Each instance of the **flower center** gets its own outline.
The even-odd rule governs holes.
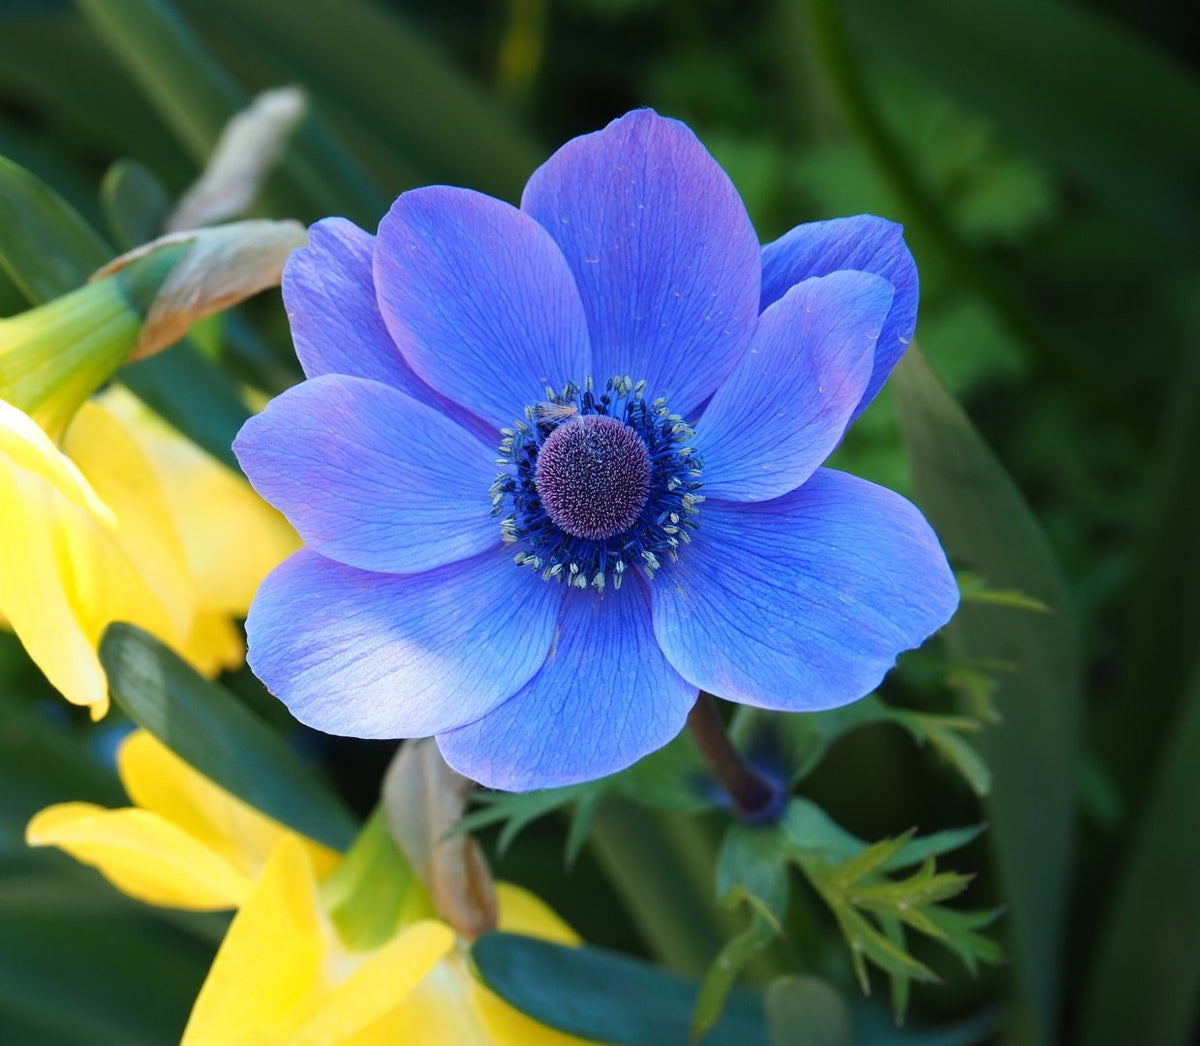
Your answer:
[[[492,486],[493,513],[498,516],[504,541],[520,544],[514,562],[541,572],[545,580],[564,580],[576,587],[603,590],[608,581],[618,588],[626,571],[636,566],[650,579],[666,560],[673,561],[697,524],[701,468],[688,444],[693,432],[678,415],[671,414],[661,398],[649,403],[644,397],[646,383],[617,376],[596,390],[589,378],[582,386],[571,384],[560,394],[547,389],[547,401],[526,407],[524,420],[503,431],[499,462],[504,468]]]
[[[628,530],[638,517],[647,499],[650,475],[649,454],[643,441],[633,429],[615,418],[598,414],[575,417],[556,428],[541,446],[536,462],[535,482],[543,504],[552,521],[567,534],[594,540],[607,539]]]

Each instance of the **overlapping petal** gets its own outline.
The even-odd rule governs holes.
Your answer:
[[[241,464],[258,492],[287,515],[309,547],[327,557],[360,569],[413,574],[469,557],[500,544],[499,526],[492,516],[488,491],[496,472],[495,450],[430,407],[378,382],[337,374],[309,380],[285,392],[244,425],[234,445]]]
[[[461,773],[490,787],[519,791],[567,784],[615,773],[670,741],[682,728],[698,692],[669,665],[657,646],[651,625],[649,600],[642,582],[634,576],[618,590],[608,589],[602,594],[571,589],[564,597],[552,647],[536,676],[514,696],[477,721],[437,736],[445,761]]]
[[[800,489],[771,501],[749,504],[706,502],[699,534],[677,563],[657,577],[653,589],[655,635],[670,662],[690,682],[721,697],[759,707],[803,711],[835,707],[863,696],[878,684],[900,651],[917,646],[952,615],[958,598],[956,585],[934,533],[915,507],[895,493],[843,473],[822,468]]]
[[[118,751],[118,767],[123,784],[135,807],[112,810],[81,801],[59,804],[41,810],[30,822],[25,835],[30,846],[56,846],[97,869],[121,891],[148,903],[193,910],[222,910],[242,904],[280,839],[296,835],[210,781],[145,731],[137,731],[125,738]],[[299,840],[318,875],[329,872],[339,858],[335,852],[310,840]]]
[[[178,647],[189,626],[194,607],[184,556],[145,459],[117,423],[96,404],[85,404],[72,424],[65,446],[79,457],[82,470],[66,457],[28,417],[0,400],[0,503],[8,507],[0,516],[0,610],[35,661],[58,690],[71,702],[88,706],[98,719],[108,706],[107,681],[94,649],[105,626],[113,620],[131,621]]]
[[[558,247],[536,221],[510,205],[478,193],[447,187],[432,187],[401,194],[381,224],[375,250],[374,275],[380,309],[392,337],[414,371],[432,387],[498,428],[511,424],[529,404],[544,397],[547,385],[559,390],[569,381],[580,381],[591,371],[586,320],[575,283]]]
[[[295,838],[282,839],[254,891],[235,917],[195,1005],[183,1037],[183,1046],[314,1046],[343,1041],[368,1026],[415,988],[454,944],[453,932],[443,924],[425,920],[405,927],[382,949],[340,967],[327,961],[331,928],[326,926],[311,865]]]
[[[330,373],[355,376],[387,383],[413,396],[420,396],[424,387],[393,342],[380,314],[373,283],[374,236],[343,218],[327,218],[309,227],[309,244],[291,254],[283,274],[282,291],[297,356],[308,378]]]
[[[823,276],[839,270],[859,270],[880,275],[891,283],[895,291],[892,307],[878,338],[871,378],[851,419],[857,418],[876,396],[894,366],[910,344],[916,324],[919,285],[915,263],[903,237],[903,231],[900,225],[870,214],[799,225],[764,247],[762,253],[762,308],[778,300],[795,284],[814,276]]]
[[[537,574],[514,567],[510,554],[502,550],[417,575],[386,575],[360,571],[301,549],[266,579],[247,620],[251,667],[301,721],[326,732],[348,736],[392,738],[426,736],[477,720],[525,685],[543,663],[554,636],[563,589],[543,582]]]
[[[836,447],[871,375],[878,333],[892,303],[892,286],[880,277],[861,272],[845,271],[802,282],[765,310],[750,347],[729,379],[719,388],[697,424],[694,442],[704,466],[704,495],[713,498],[748,502],[773,498],[794,489],[807,479]]]
[[[700,405],[729,373],[747,345],[759,310],[760,256],[757,238],[738,193],[726,175],[686,125],[640,109],[612,122],[606,129],[570,140],[533,174],[522,197],[522,208],[540,222],[560,245],[580,289],[591,338],[594,377],[601,382],[617,374],[646,380],[652,396],[665,396],[672,410],[686,415]]]

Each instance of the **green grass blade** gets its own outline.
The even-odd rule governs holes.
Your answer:
[[[1182,1046],[1189,1041],[1200,1005],[1200,787],[1196,776],[1200,761],[1200,667],[1197,663],[1187,702],[1183,705],[1158,761],[1158,768],[1132,838],[1114,902],[1099,941],[1081,1021],[1083,1043],[1104,1046],[1140,1042],[1163,1046]]]

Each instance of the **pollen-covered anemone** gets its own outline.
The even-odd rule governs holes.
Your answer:
[[[519,208],[468,190],[434,186],[402,194],[372,237],[341,218],[319,222],[287,266],[282,287],[305,380],[244,426],[235,449],[255,488],[286,515],[307,544],[264,582],[247,621],[252,668],[301,721],[332,734],[384,738],[435,735],[449,764],[490,787],[520,790],[562,785],[613,773],[668,742],[681,730],[700,688],[736,702],[796,712],[836,707],[872,691],[896,659],[949,620],[958,594],[939,542],[917,509],[895,493],[821,465],[881,386],[913,335],[917,302],[917,273],[898,226],[870,215],[803,225],[762,248],[730,180],[685,125],[642,109],[561,147],[529,180]]]

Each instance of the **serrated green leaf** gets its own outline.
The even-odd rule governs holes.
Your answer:
[[[508,1003],[538,1021],[573,1035],[621,1046],[663,1046],[686,1043],[698,991],[697,983],[636,959],[593,947],[572,948],[511,934],[491,933],[481,936],[472,947],[472,958],[485,984]],[[766,1030],[760,997],[733,990],[720,1019],[704,1040],[704,1046],[766,1046]]]
[[[1200,226],[1200,196],[1193,173],[1200,164],[1200,85],[1167,54],[1085,5],[1054,0],[1012,0],[1000,6],[981,0],[916,0],[900,5],[881,0],[852,0],[844,5],[855,36],[888,60],[906,63],[922,78],[946,90],[971,109],[987,116],[1007,139],[1051,161],[1113,205],[1156,229],[1161,236],[1185,244]]]
[[[980,836],[986,828],[982,825],[946,830],[928,835],[911,837],[896,855],[881,867],[881,871],[887,872],[899,870],[924,861],[928,858],[938,856],[961,848]]]
[[[40,304],[81,286],[91,274],[113,256],[113,251],[100,235],[67,203],[31,173],[8,159],[0,157],[0,265],[32,304]]]
[[[769,986],[766,993],[765,1006],[770,1046],[855,1046],[856,1040],[851,1012],[845,1001],[830,983],[815,977],[789,976],[775,979]]]
[[[737,978],[746,965],[760,952],[775,940],[780,931],[779,924],[756,906],[750,905],[750,922],[744,931],[726,942],[709,968],[702,982],[692,1018],[689,1041],[696,1044],[705,1039],[721,1017]]]
[[[976,975],[979,962],[998,963],[1003,960],[1003,952],[998,942],[973,931],[983,926],[990,925],[1001,914],[1001,909],[974,912],[936,907],[927,913],[940,932],[940,943],[957,954],[970,974]]]
[[[1026,593],[1053,609],[1051,614],[1034,614],[997,606],[965,604],[943,632],[953,656],[961,662],[1002,661],[1019,667],[996,678],[995,702],[1003,721],[978,734],[978,748],[994,778],[988,799],[989,831],[1010,913],[1006,922],[1018,985],[1018,1019],[1038,1042],[1049,1042],[1056,1018],[1064,909],[1072,850],[1080,729],[1076,632],[1066,591],[1047,543],[1016,488],[955,403],[947,395],[917,350],[910,349],[891,380],[913,469],[918,501],[952,559],[988,578],[991,584]]]
[[[346,849],[357,833],[353,816],[278,736],[227,690],[202,678],[193,669],[146,632],[131,625],[119,623],[108,627],[100,646],[100,657],[109,679],[110,692],[124,712],[207,777],[257,809],[301,833],[337,849]]]
[[[787,877],[788,845],[785,835],[774,826],[760,826],[734,823],[727,830],[718,854],[716,870],[716,896],[723,900],[739,888],[762,904],[777,923],[783,919],[788,903],[788,882]]]
[[[894,973],[889,976],[889,996],[893,1017],[897,1024],[901,1023],[907,1013],[908,1007],[911,1001],[911,991],[912,979],[905,974]],[[879,916],[879,922],[884,934],[890,942],[902,951],[907,952],[907,939],[903,922],[897,918],[886,916]]]

